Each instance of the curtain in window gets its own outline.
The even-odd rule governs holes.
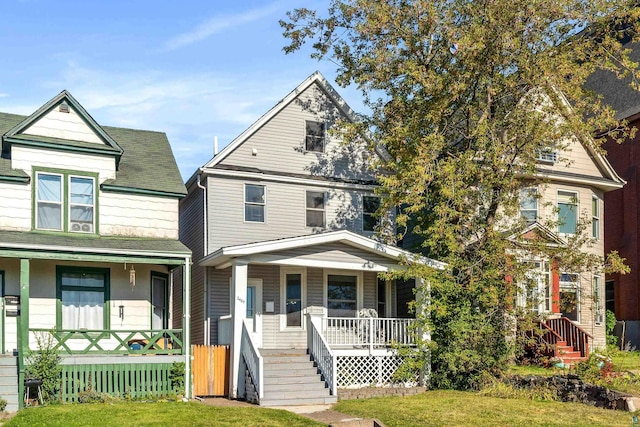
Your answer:
[[[62,291],[62,328],[69,330],[78,330],[82,329],[95,330],[103,329],[104,315],[104,296],[102,292],[88,291]]]
[[[93,179],[87,178],[71,177],[70,194],[70,220],[91,223],[93,222],[93,198],[94,186]]]
[[[38,202],[37,207],[37,213],[38,221],[37,228],[49,229],[53,229],[57,230],[61,229],[62,207],[62,185],[61,176],[53,175],[38,174],[37,179],[37,198]]]

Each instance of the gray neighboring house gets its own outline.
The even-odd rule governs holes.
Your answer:
[[[0,396],[9,402],[6,410],[13,411],[22,406],[23,386],[29,351],[38,350],[38,338],[48,337],[62,356],[62,388],[59,393],[63,401],[77,401],[79,393],[90,389],[103,393],[141,398],[173,393],[168,377],[173,363],[189,361],[188,323],[183,325],[182,316],[188,317],[191,253],[178,239],[178,201],[187,194],[165,133],[110,127],[99,125],[70,93],[63,91],[28,116],[0,113],[0,134],[2,138],[0,161],[0,346]],[[172,271],[180,267],[183,275],[179,288],[172,279]]]
[[[413,346],[410,318],[398,318],[397,283],[378,279],[378,273],[403,268],[398,261],[413,254],[378,241],[374,231],[382,223],[393,223],[393,214],[381,220],[373,215],[379,205],[375,172],[368,167],[375,155],[361,146],[342,144],[331,131],[339,120],[354,120],[355,114],[321,74],[314,73],[191,176],[187,183],[188,196],[180,202],[180,239],[193,251],[191,322],[193,343],[230,345],[231,351],[230,395],[235,398],[245,398],[266,406],[274,405],[335,402],[338,387],[389,386],[402,359],[390,348],[392,342]],[[420,259],[438,269],[443,266],[434,260]]]

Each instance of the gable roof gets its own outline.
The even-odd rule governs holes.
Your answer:
[[[432,259],[423,257],[413,253],[372,239],[347,230],[338,230],[320,233],[251,243],[231,246],[221,248],[202,259],[199,264],[205,266],[219,266],[227,263],[234,258],[287,250],[292,250],[313,246],[338,242],[397,261],[401,258],[416,261],[441,270],[445,268],[446,264]]]
[[[33,113],[26,117],[12,128],[3,134],[5,140],[13,137],[17,137],[26,130],[33,124],[59,105],[65,103],[75,110],[80,117],[99,138],[119,156],[123,153],[122,149],[102,128],[89,114],[82,106],[67,90],[63,90],[57,95],[39,108]],[[32,135],[27,138],[25,135],[24,139],[32,139]]]
[[[510,232],[510,233],[507,239],[513,243],[526,245],[527,241],[538,238],[544,239],[550,246],[562,247],[566,246],[566,242],[556,233],[552,231],[548,228],[536,221],[534,221],[523,229],[515,232]]]
[[[115,180],[107,180],[102,185],[102,191],[128,192],[159,195],[173,197],[183,197],[187,193],[165,132],[161,132],[104,126],[100,126],[66,90],[62,92],[30,116],[0,113],[0,133],[3,143],[3,151],[0,157],[0,181],[19,181],[28,182],[30,176],[22,170],[12,169],[9,154],[9,145],[13,143],[18,144],[28,144],[36,142],[47,142],[49,147],[55,147],[57,143],[61,147],[72,147],[77,150],[88,152],[100,151],[120,157]],[[104,148],[92,143],[29,135],[23,135],[19,133],[66,99],[79,113],[86,114],[88,120],[93,123],[105,142]]]

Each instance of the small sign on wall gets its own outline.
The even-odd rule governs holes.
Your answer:
[[[265,312],[268,313],[273,313],[275,310],[274,305],[274,301],[266,301],[265,304]]]

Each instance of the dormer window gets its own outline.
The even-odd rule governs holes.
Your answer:
[[[551,148],[543,148],[545,149],[541,149],[537,150],[537,155],[536,160],[541,162],[548,163],[556,163],[558,160],[558,151]]]
[[[306,121],[306,127],[305,150],[307,151],[324,153],[324,140],[325,128],[324,123],[320,122],[312,121]]]
[[[35,229],[42,230],[64,231],[76,233],[95,233],[96,214],[95,210],[96,202],[96,178],[67,173],[45,172],[39,171],[35,173],[35,200]]]

